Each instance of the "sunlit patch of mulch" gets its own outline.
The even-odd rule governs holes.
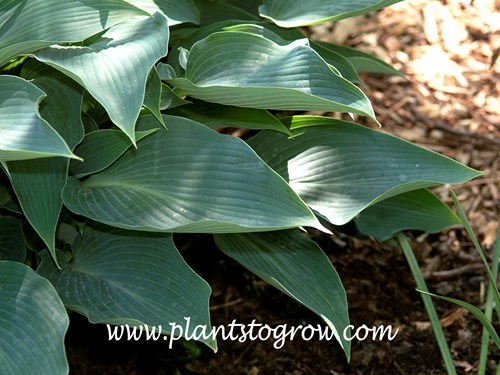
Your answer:
[[[404,73],[408,80],[380,75],[362,76],[368,87],[367,94],[370,98],[384,130],[453,158],[484,172],[483,176],[461,186],[455,188],[464,207],[470,214],[474,225],[486,246],[491,247],[500,209],[500,64],[497,60],[500,44],[500,4],[494,0],[455,0],[451,1],[412,0],[399,3],[372,15],[319,26],[313,32],[312,37],[328,41],[350,45],[378,56]],[[437,190],[443,199],[449,201],[447,194],[448,186]]]

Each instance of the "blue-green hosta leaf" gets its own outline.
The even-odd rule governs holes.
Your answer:
[[[333,72],[330,67],[308,44],[306,39],[297,40],[287,45],[279,45],[259,35],[245,32],[216,32],[193,45],[190,51],[185,77],[167,81],[189,95],[206,101],[229,105],[254,108],[284,110],[314,110],[351,112],[374,118],[373,110],[367,97],[352,83]]]
[[[48,122],[40,117],[39,108],[40,102],[47,94],[33,84],[21,78],[2,74],[0,78],[0,161],[32,159],[54,156],[62,156],[70,158],[76,158],[62,137],[52,128]]]
[[[188,50],[181,47],[180,49],[179,47],[179,63],[181,67],[181,68],[185,70],[187,66],[187,62],[189,54],[189,52]]]
[[[180,97],[167,85],[162,83],[161,99],[160,100],[160,110],[175,108],[183,105],[191,103],[191,102],[184,99]]]
[[[69,324],[69,319],[62,302],[50,282],[36,273],[30,268],[21,263],[9,261],[0,261],[1,288],[0,299],[0,361],[2,374],[45,374],[64,375],[69,371],[64,348],[64,337]]]
[[[209,285],[192,270],[184,261],[173,243],[171,235],[127,231],[94,223],[85,227],[82,237],[77,237],[73,246],[73,257],[69,263],[62,251],[57,253],[62,270],[58,270],[47,252],[41,252],[42,260],[37,272],[48,278],[55,287],[66,307],[85,315],[93,323],[101,323],[157,326],[162,325],[164,334],[170,332],[169,322],[185,326],[184,317],[191,317],[191,326],[204,325],[210,330],[208,304],[211,291]],[[215,349],[217,344],[211,340],[204,340],[206,344]]]
[[[272,24],[266,23],[264,24],[240,24],[228,26],[223,28],[222,31],[228,32],[235,31],[245,32],[259,35],[274,42],[282,46],[286,46],[295,40],[304,38],[304,35],[299,31],[295,29],[280,29]],[[329,64],[333,71],[352,82],[360,82],[357,72],[350,62],[343,56],[335,52],[322,47],[317,44],[309,41],[311,47]]]
[[[276,30],[276,26],[271,24],[262,24],[258,23],[246,24],[240,24],[235,25],[227,26],[222,29],[222,31],[228,31],[245,32],[254,34],[259,35],[274,42],[275,43],[284,46],[297,39],[303,39],[304,35],[299,31],[295,29],[291,30]],[[279,34],[287,33],[283,36]]]
[[[80,177],[99,172],[105,169],[113,163],[132,146],[131,142],[123,132],[113,129],[104,129],[91,132],[87,134],[82,142],[77,149],[78,154],[83,158],[83,162],[79,161],[70,164],[70,170],[71,174]],[[140,131],[136,132],[136,141],[138,142],[142,139],[158,130],[157,128],[145,131]]]
[[[252,129],[265,129],[278,131],[290,135],[289,130],[274,116],[265,110],[248,108],[243,108],[231,106],[227,106],[195,100],[193,100],[193,104],[181,106],[168,111],[168,114],[188,118],[192,120],[203,124],[212,128],[234,127]]]
[[[32,160],[8,162],[11,183],[23,211],[26,217],[32,226],[49,249],[52,255],[55,257],[55,234],[58,221],[62,206],[61,192],[66,182],[68,171],[68,164],[67,159],[59,158],[46,158]]]
[[[453,225],[460,225],[460,219],[441,200],[428,190],[422,189],[408,192],[386,199],[367,208],[358,215],[355,220],[360,231],[375,238],[380,241],[384,241],[390,238],[398,232],[405,230],[420,230],[433,233],[441,231]]]
[[[160,111],[161,107],[162,89],[162,83],[159,75],[155,67],[153,67],[148,78],[146,86],[144,101],[144,105],[156,118],[162,126],[166,128],[166,126],[164,122]]]
[[[183,76],[184,69],[181,70],[179,64],[179,48],[189,49],[197,42],[216,32],[224,31],[230,28],[241,26],[246,28],[254,26],[252,32],[271,40],[278,44],[288,44],[297,39],[301,39],[305,37],[298,29],[283,29],[271,23],[263,21],[245,20],[236,20],[226,20],[204,26],[187,32],[185,28],[172,30],[171,40],[172,42],[172,48],[168,56],[168,62],[171,66],[178,76]]]
[[[261,0],[216,0],[222,3],[230,4],[237,7],[242,9],[252,14],[258,15],[258,8],[261,3]]]
[[[6,260],[15,261],[23,263],[26,258],[26,251],[23,231],[22,230],[22,224],[20,220],[16,218],[8,216],[0,216],[0,260]]]
[[[56,43],[79,42],[116,24],[127,20],[138,15],[146,15],[147,13],[121,0],[106,1],[98,0],[22,0],[1,0],[0,5],[0,67],[12,59],[22,54],[27,54]]]
[[[235,234],[214,235],[216,243],[221,250],[267,282],[293,298],[323,318],[342,347],[349,360],[350,354],[350,342],[345,340],[343,336],[344,329],[349,325],[349,321],[346,294],[340,279],[328,258],[317,244],[297,230],[288,230],[275,232],[261,233]]]
[[[14,197],[14,193],[10,193],[12,192],[4,185],[0,184],[0,207],[15,213],[18,214],[22,214],[22,211]],[[0,168],[4,168],[2,167],[0,166]]]
[[[382,60],[360,50],[346,46],[338,45],[321,41],[311,43],[311,46],[316,50],[328,61],[328,54],[332,52],[344,56],[358,72],[373,73],[381,73],[400,76],[404,78],[404,74],[394,68],[389,64]]]
[[[147,231],[200,232],[212,233],[262,231],[303,226],[322,227],[310,210],[279,176],[272,170],[240,139],[219,134],[200,124],[182,117],[164,116],[170,130],[162,129],[142,140],[137,149],[130,149],[112,165],[102,172],[82,181],[75,178],[70,178],[63,192],[64,203],[71,211],[113,226]],[[139,122],[142,129],[154,127],[157,123],[153,116],[141,116]]]
[[[259,7],[260,15],[269,19],[281,27],[292,27],[312,25],[329,21],[337,21],[346,18],[364,14],[381,8],[389,6],[402,0],[359,0],[355,1],[349,0],[338,0],[334,1],[328,0],[312,0],[308,1],[294,0],[264,0],[263,5]]]
[[[29,80],[46,93],[47,95],[40,104],[39,111],[41,115],[63,138],[72,150],[81,142],[84,136],[84,129],[81,117],[81,112],[83,96],[83,89],[72,80],[58,71],[50,67],[35,60],[29,60],[23,67],[21,75],[24,79]]]
[[[352,82],[356,83],[360,83],[361,81],[355,68],[353,65],[346,57],[339,53],[315,42],[311,42],[311,47],[328,63],[337,69],[342,76]]]
[[[310,116],[297,116],[282,120],[290,124],[293,136],[291,140],[284,135],[274,132],[264,131],[248,141],[251,146],[268,165],[280,174],[310,207],[335,225],[345,224],[367,207],[381,200],[409,191],[436,185],[461,183],[480,175],[480,173],[448,158],[387,134],[356,124],[330,118]]]
[[[201,26],[209,25],[226,20],[259,20],[259,16],[248,12],[241,8],[227,3],[208,0],[196,0],[197,5],[200,10],[201,16]]]
[[[137,7],[146,11],[152,15],[156,12],[160,12],[167,17],[169,26],[172,26],[183,23],[188,23],[200,24],[200,12],[193,0],[185,0],[181,1],[175,0],[124,0]]]
[[[55,259],[55,236],[56,228],[62,206],[61,192],[66,182],[68,172],[69,160],[65,158],[54,157],[28,160],[11,161],[7,163],[10,176],[10,181],[25,215],[32,226],[46,245]],[[72,149],[83,139],[83,125],[81,119],[81,108],[83,96],[83,89],[72,80],[56,70],[35,61],[29,61],[23,68],[22,75],[48,94],[40,106],[40,113],[65,140]]]
[[[168,64],[160,63],[156,66],[162,80],[166,80],[184,76],[184,69],[182,69],[179,62],[180,58],[180,52],[183,49],[190,49],[198,41],[216,32],[223,31],[224,27],[230,26],[241,23],[240,21],[235,21],[227,20],[204,26],[196,29],[192,31],[186,32],[184,28],[171,30],[171,39],[172,47],[167,58]]]
[[[161,62],[156,65],[156,69],[158,73],[161,80],[166,80],[177,77],[174,68],[168,64],[162,63]]]
[[[53,46],[42,50],[35,53],[36,58],[60,70],[74,79],[87,89],[91,95],[99,101],[109,114],[111,120],[135,143],[134,132],[134,127],[144,100],[146,83],[150,70],[159,59],[167,54],[168,32],[167,19],[157,12],[154,16],[139,16],[112,27],[99,37],[97,37],[86,46]]]
[[[84,122],[85,134],[98,129],[102,126],[109,126],[110,118],[104,107],[87,92],[85,92],[83,105],[82,111],[84,114],[83,120],[87,119],[87,122]]]

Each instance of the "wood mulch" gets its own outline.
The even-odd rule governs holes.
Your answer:
[[[497,60],[500,46],[500,4],[494,0],[409,0],[371,15],[315,27],[310,31],[315,38],[354,46],[380,57],[402,71],[408,79],[378,75],[363,75],[367,94],[385,131],[455,159],[484,172],[481,177],[454,188],[487,254],[491,255],[500,213],[500,64]],[[353,342],[351,364],[347,364],[336,342],[294,341],[279,350],[273,349],[272,342],[220,343],[217,355],[201,345],[190,349],[178,343],[172,351],[160,343],[108,344],[105,328],[92,327],[82,319],[75,318],[67,338],[70,363],[75,374],[260,374],[444,374],[445,370],[426,313],[404,257],[398,248],[356,236],[353,230],[350,235],[314,236],[328,255],[339,273],[347,291],[352,325],[390,325],[400,329],[395,340]],[[214,325],[255,320],[262,323],[295,325],[320,323],[320,319],[298,304],[263,282],[217,251],[207,236],[177,236],[187,262],[212,285],[211,315]],[[480,307],[484,305],[487,282],[481,261],[463,229],[455,228],[442,233],[430,235],[413,234],[412,245],[430,290],[439,294],[462,299]],[[477,371],[482,327],[470,314],[450,303],[435,301],[458,373],[473,374]],[[500,353],[492,347],[490,371],[494,370],[500,358]],[[451,204],[448,193],[449,185],[435,189],[442,199]],[[367,126],[377,126],[366,121]]]

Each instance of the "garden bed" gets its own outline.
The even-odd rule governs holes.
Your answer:
[[[380,75],[363,75],[367,91],[385,131],[453,158],[484,172],[483,176],[454,188],[487,254],[491,254],[500,208],[500,100],[500,63],[495,61],[499,46],[499,11],[493,0],[444,2],[423,0],[411,0],[368,16],[342,22],[336,25],[326,24],[308,31],[316,38],[354,46],[379,56],[406,74],[408,80]],[[220,341],[217,355],[201,344],[188,348],[177,342],[172,351],[162,342],[119,343],[108,342],[106,326],[91,326],[85,319],[74,316],[67,337],[67,354],[74,374],[184,374],[357,374],[380,373],[403,374],[440,374],[445,372],[428,318],[401,250],[388,244],[379,244],[347,228],[348,235],[336,233],[331,237],[311,232],[332,261],[346,288],[351,320],[354,326],[391,325],[400,331],[394,340],[353,342],[351,364],[347,365],[343,353],[336,342],[294,340],[278,351],[273,348],[272,341],[236,343]],[[175,238],[187,261],[212,287],[211,313],[213,325],[228,324],[234,319],[242,323],[255,320],[272,325],[285,324],[292,325],[321,323],[320,319],[303,307],[259,279],[217,250],[208,236],[179,236]],[[439,294],[461,299],[478,306],[484,305],[486,277],[481,261],[464,230],[453,228],[441,234],[429,235],[413,233],[412,245],[430,290]],[[476,373],[482,326],[466,311],[446,302],[435,301],[459,373]],[[435,190],[449,203],[448,186]],[[494,353],[497,364],[500,354]]]

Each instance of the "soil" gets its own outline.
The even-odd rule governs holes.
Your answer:
[[[363,75],[367,94],[385,131],[458,160],[484,172],[483,176],[454,188],[487,254],[491,256],[500,210],[500,100],[500,64],[496,60],[500,46],[500,4],[494,0],[460,0],[444,1],[414,0],[397,4],[374,14],[306,30],[315,38],[350,45],[378,56],[402,71],[408,79],[378,75]],[[71,373],[76,374],[276,374],[446,374],[422,301],[400,248],[359,236],[350,226],[332,236],[311,232],[335,266],[347,291],[351,323],[355,326],[391,325],[399,330],[394,341],[353,341],[350,365],[335,341],[295,340],[279,350],[273,348],[273,340],[240,343],[220,341],[217,354],[201,344],[176,342],[171,350],[163,342],[108,342],[107,327],[90,325],[84,318],[74,313],[66,340]],[[187,262],[212,286],[211,313],[213,325],[228,325],[234,318],[240,323],[259,322],[271,325],[285,324],[293,326],[322,323],[320,318],[244,269],[215,248],[210,236],[179,236],[175,239]],[[484,305],[487,279],[480,259],[463,229],[454,228],[439,234],[407,233],[431,292],[466,301],[480,307]],[[435,301],[458,374],[468,374],[477,372],[482,326],[465,310],[444,301]],[[500,359],[500,353],[491,345],[489,371],[493,374]],[[434,190],[449,204],[448,185]],[[364,122],[367,126],[376,127],[374,123]]]

